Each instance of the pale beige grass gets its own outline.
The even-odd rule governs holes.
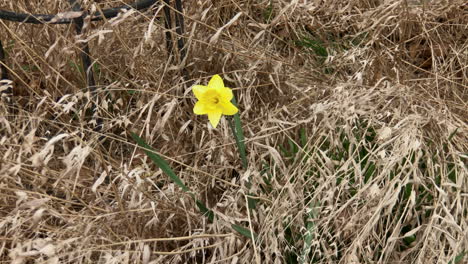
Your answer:
[[[307,209],[312,202],[316,212],[314,236],[310,249],[318,263],[446,263],[468,248],[467,108],[468,64],[468,8],[464,1],[423,1],[351,1],[331,0],[321,4],[314,1],[191,1],[184,1],[188,58],[182,63],[177,63],[179,55],[170,59],[165,48],[163,11],[157,6],[152,11],[88,25],[83,36],[76,36],[72,25],[29,25],[0,21],[0,35],[8,53],[7,63],[14,83],[13,105],[0,104],[0,260],[5,263],[256,263],[286,263],[288,251],[301,253],[304,243],[300,236],[305,233]],[[243,170],[233,137],[225,119],[216,130],[210,128],[206,117],[193,115],[191,85],[205,82],[214,74],[221,74],[227,85],[235,90],[245,133],[249,167]],[[213,224],[199,214],[190,196],[181,190],[137,148],[128,135],[129,130],[139,134],[163,156],[189,188],[215,212],[218,218]],[[98,88],[94,95],[87,91],[82,77],[73,65],[79,64],[78,43],[87,38],[93,58],[99,63]],[[30,1],[0,1],[1,9],[42,13],[66,11],[66,4],[52,1],[40,5]],[[368,181],[355,152],[334,160],[333,154],[342,148],[344,136],[355,149],[368,149],[368,160],[377,166],[373,177]],[[307,130],[307,143],[298,153],[307,159],[285,157],[278,146],[288,146],[288,140],[299,142],[299,129]],[[323,61],[310,49],[297,45],[304,37],[319,40],[330,55]],[[231,224],[241,224],[259,234],[255,243],[232,230]],[[256,210],[247,212],[246,193],[260,199]],[[103,117],[104,129],[92,131],[96,116]],[[98,105],[97,115],[91,119],[84,109],[91,109],[91,101]],[[286,238],[286,228],[300,237],[291,245]],[[376,131],[372,142],[354,137]],[[269,192],[264,181],[265,169],[272,175]],[[416,238],[409,246],[402,239],[414,234]],[[405,188],[410,182],[412,193],[405,199]],[[188,71],[191,79],[184,79],[182,67]],[[92,9],[94,1],[87,1],[87,6]],[[457,174],[455,183],[448,175]]]

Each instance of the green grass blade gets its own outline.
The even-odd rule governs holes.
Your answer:
[[[237,112],[229,123],[235,139],[241,159],[243,168],[246,169],[248,164],[247,161],[245,142],[241,121],[239,112],[238,114]],[[233,97],[232,102],[237,107],[237,103],[235,97]],[[232,124],[232,120],[233,120],[234,124]]]
[[[255,209],[258,202],[258,200],[254,198],[250,197],[247,197],[248,204],[248,208],[252,210]]]
[[[198,208],[202,214],[208,218],[210,222],[214,222],[215,215],[213,211],[209,209],[204,203],[199,200],[195,198],[195,195],[191,193],[189,189],[182,181],[174,172],[170,167],[168,163],[157,154],[152,147],[147,144],[144,140],[134,133],[132,131],[131,133],[132,138],[136,141],[139,146],[143,148],[145,152],[156,165],[163,170],[163,172],[169,176],[174,182],[186,192],[190,193],[194,199]],[[236,225],[232,225],[232,228],[241,234],[249,238],[252,238],[250,230],[240,226]],[[256,236],[254,233],[254,237]]]
[[[159,156],[152,147],[147,144],[144,140],[134,133],[132,131],[131,135],[132,137],[139,146],[143,148],[145,152],[148,156],[158,167],[162,169],[164,173],[170,177],[174,182],[186,192],[187,192],[191,191],[189,189],[183,182],[174,172],[166,161]]]
[[[306,222],[307,222],[305,235],[304,233],[303,237],[304,241],[304,245],[299,261],[300,264],[305,264],[310,263],[308,259],[309,259],[309,255],[311,248],[313,238],[314,240],[315,225],[314,220],[317,216],[315,210],[316,204],[311,202],[308,207],[307,210],[307,217]]]
[[[317,39],[317,40],[312,39],[305,37],[303,37],[302,40],[298,41],[296,41],[296,45],[300,46],[313,50],[316,55],[320,57],[324,58],[328,57],[328,52],[323,42]]]
[[[249,229],[243,227],[238,225],[232,224],[231,227],[236,231],[242,235],[248,238],[252,239],[254,238],[257,239],[257,235],[256,234],[251,232]],[[253,237],[252,238],[252,233],[253,235]]]
[[[236,113],[233,118],[233,119],[230,120],[229,124],[233,133],[242,163],[242,167],[247,170],[248,164],[246,153],[245,140],[244,136],[241,122],[240,115],[239,113]],[[255,209],[256,207],[257,200],[254,199],[250,197],[248,197],[248,205],[249,209]],[[237,107],[237,103],[235,98],[234,96],[231,102]],[[250,188],[250,178],[247,184],[247,187]]]
[[[307,144],[307,136],[306,131],[304,127],[301,127],[300,130],[300,142],[301,148],[305,148]]]
[[[464,256],[468,253],[465,251],[461,253],[455,257],[453,261],[449,261],[449,263],[447,264],[461,264],[461,260],[462,261],[464,257]]]
[[[205,204],[199,200],[196,199],[196,204],[202,214],[206,216],[209,220],[210,222],[214,222],[214,219],[215,215],[213,211],[207,208]]]
[[[453,140],[452,139],[456,134],[458,131],[458,127],[449,135],[448,140],[449,142]]]

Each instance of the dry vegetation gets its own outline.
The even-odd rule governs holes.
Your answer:
[[[465,263],[468,244],[467,110],[468,64],[468,6],[464,0],[444,1],[395,0],[259,1],[228,0],[218,1],[190,1],[184,1],[185,33],[188,56],[181,64],[178,52],[169,56],[165,45],[163,12],[159,5],[146,12],[132,12],[112,20],[87,24],[83,35],[76,36],[73,25],[34,25],[0,21],[0,36],[7,54],[6,65],[11,68],[14,95],[0,104],[0,259],[4,263],[446,263]],[[195,100],[189,87],[196,83],[205,83],[214,74],[220,74],[236,94],[246,141],[248,165],[244,170],[226,117],[215,131],[209,126],[206,116],[195,116],[192,111]],[[161,155],[196,196],[216,213],[216,220],[212,223],[198,211],[192,198],[177,185],[140,150],[129,135],[130,131],[138,134]],[[0,9],[39,13],[55,13],[69,9],[66,1],[17,1],[1,0]],[[78,48],[84,39],[90,44],[98,88],[93,94],[86,89]],[[88,9],[119,5],[118,1],[88,1]],[[258,234],[253,240],[233,230],[232,224],[242,226]],[[255,209],[248,210],[247,197],[254,197],[257,202]],[[103,120],[103,130],[93,131],[98,116]],[[97,113],[91,113],[92,101],[98,106]]]

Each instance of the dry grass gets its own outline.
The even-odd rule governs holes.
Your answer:
[[[5,263],[299,263],[443,263],[462,258],[468,247],[467,106],[468,68],[468,7],[464,0],[438,1],[329,0],[325,1],[224,1],[184,1],[188,58],[181,64],[167,54],[161,8],[156,7],[150,12],[138,12],[113,20],[89,24],[82,36],[76,36],[72,25],[29,25],[0,21],[0,35],[6,51],[14,87],[13,104],[0,103],[0,260]],[[213,131],[204,116],[195,116],[192,112],[194,101],[190,88],[193,83],[204,83],[215,73],[222,74],[228,86],[234,88],[240,107],[248,154],[248,169],[242,168],[234,139],[225,120]],[[219,218],[212,224],[198,212],[191,197],[179,188],[139,150],[128,134],[129,130],[139,134],[163,156],[189,188],[215,212]],[[95,93],[88,93],[82,75],[78,50],[80,40],[89,40],[99,87]],[[2,1],[1,9],[40,13],[59,12],[67,9],[66,1]],[[258,233],[255,242],[235,232],[230,224],[240,224]],[[257,208],[248,211],[246,193],[258,198]],[[99,133],[92,129],[97,117],[102,117],[104,127]],[[103,2],[119,1],[87,1],[89,8],[104,8]],[[97,113],[91,115],[91,101],[98,105]],[[185,67],[191,79],[180,73]]]

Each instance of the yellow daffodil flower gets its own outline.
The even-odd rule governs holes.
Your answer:
[[[207,114],[210,122],[213,127],[216,128],[220,120],[222,115],[235,115],[238,111],[237,107],[232,104],[231,101],[233,97],[233,93],[231,89],[227,87],[225,87],[222,78],[218,75],[214,75],[209,82],[208,86],[198,85],[193,86],[192,90],[195,96],[198,100],[194,106],[193,110],[196,115],[202,115]]]

